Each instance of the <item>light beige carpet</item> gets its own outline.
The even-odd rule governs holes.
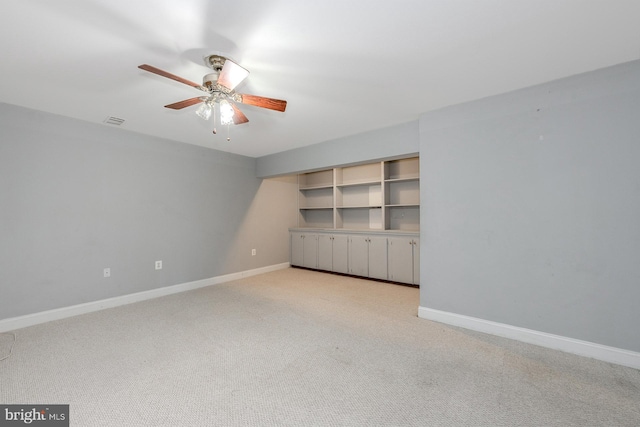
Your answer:
[[[419,289],[299,269],[287,269],[223,284],[18,330],[12,355],[0,363],[0,403],[27,403],[70,404],[72,426],[457,426],[640,426],[640,371],[434,323],[417,317]],[[0,341],[0,359],[8,352],[11,337],[4,335]]]

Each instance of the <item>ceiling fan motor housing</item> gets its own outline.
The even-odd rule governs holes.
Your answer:
[[[219,74],[218,72],[214,72],[216,73],[212,73],[206,74],[203,78],[203,86],[207,87],[210,91],[214,89],[216,85],[218,80]]]

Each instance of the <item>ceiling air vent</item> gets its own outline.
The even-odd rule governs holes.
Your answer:
[[[104,123],[112,125],[119,126],[123,124],[125,120],[121,118],[114,117],[110,116],[112,117],[107,117],[104,121]]]

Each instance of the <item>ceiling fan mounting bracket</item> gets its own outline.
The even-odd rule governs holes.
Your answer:
[[[221,55],[217,54],[213,54],[202,57],[206,66],[212,69],[217,73],[221,71],[227,58]]]

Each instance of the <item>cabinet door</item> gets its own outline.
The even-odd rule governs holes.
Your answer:
[[[371,236],[368,238],[369,242],[369,249],[368,247],[369,255],[369,272],[368,277],[385,280],[389,279],[388,278],[387,255],[387,238],[379,236]]]
[[[368,259],[369,261],[368,252],[368,236],[350,236],[349,239],[348,251],[349,255],[349,273],[355,275],[368,277]]]
[[[413,284],[419,285],[420,281],[420,238],[414,238],[413,253]]]
[[[291,232],[291,250],[290,259],[291,265],[296,266],[304,266],[304,259],[303,255],[304,247],[304,234],[297,232]]]
[[[328,234],[318,234],[318,269],[323,270],[329,271],[333,271],[333,236]]]
[[[317,262],[318,250],[318,235],[312,234],[305,234],[303,240],[303,265],[304,267],[316,269],[318,266]]]
[[[389,255],[388,259],[389,263],[389,280],[403,283],[412,284],[414,283],[414,253],[413,255],[414,246],[412,237],[390,237],[388,244]]]
[[[336,272],[345,274],[349,272],[348,267],[348,237],[344,235],[333,235],[333,271]]]

